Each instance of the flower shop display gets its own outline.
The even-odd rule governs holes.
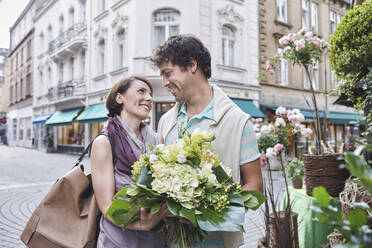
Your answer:
[[[303,170],[304,165],[303,161],[298,159],[299,158],[295,158],[287,165],[286,170],[286,172],[288,176],[292,181],[293,187],[297,189],[301,189],[303,184],[304,168]]]
[[[210,133],[205,131],[186,135],[168,146],[160,145],[152,148],[152,153],[141,155],[140,160],[134,164],[132,172],[134,184],[124,188],[115,195],[112,204],[106,214],[110,216],[116,224],[126,226],[139,218],[140,208],[146,208],[153,213],[157,212],[162,204],[166,204],[169,210],[177,218],[171,218],[161,226],[167,231],[169,244],[177,244],[181,247],[191,247],[206,236],[206,232],[221,231],[231,232],[244,231],[244,213],[249,209],[255,210],[262,204],[265,199],[264,195],[258,191],[250,191],[242,190],[240,183],[234,183],[229,173],[229,168],[221,164],[218,156],[211,151],[211,143],[215,137]],[[185,218],[189,222],[179,221],[179,217]]]
[[[289,61],[294,65],[298,65],[304,68],[309,81],[310,89],[312,96],[312,102],[315,112],[315,138],[316,149],[312,150],[309,150],[309,154],[304,154],[302,158],[304,161],[304,170],[306,186],[308,195],[312,196],[312,189],[317,186],[324,186],[334,195],[339,194],[342,190],[345,183],[347,171],[339,169],[341,162],[337,159],[341,154],[328,153],[332,150],[325,145],[324,138],[321,131],[321,126],[316,96],[314,91],[312,79],[310,75],[310,67],[315,66],[320,62],[323,55],[330,47],[329,43],[307,30],[303,28],[297,33],[292,33],[284,36],[279,40],[279,44],[285,48],[280,53],[269,60],[271,67],[267,68],[269,73],[271,72],[270,68],[275,68],[275,62],[281,57]],[[338,178],[333,181],[332,178]]]

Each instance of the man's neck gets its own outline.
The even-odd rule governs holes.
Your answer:
[[[210,102],[212,100],[213,96],[213,90],[212,86],[207,83],[205,84],[204,84],[196,90],[195,89],[195,93],[190,100],[186,101],[188,119],[190,119],[194,116],[201,113]]]

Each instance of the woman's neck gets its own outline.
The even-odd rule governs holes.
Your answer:
[[[132,117],[128,115],[124,112],[123,111],[120,115],[120,119],[126,122],[131,129],[133,130],[137,137],[140,135],[140,128],[141,120],[132,116]]]

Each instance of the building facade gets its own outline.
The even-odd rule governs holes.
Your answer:
[[[35,1],[30,1],[16,21],[14,25],[10,29],[10,45],[8,57],[9,96],[9,105],[7,114],[8,132],[8,144],[14,146],[32,147],[33,143],[32,123],[33,111],[32,107],[33,83],[33,76],[34,58],[33,54],[34,38],[34,34],[33,19],[35,11]]]
[[[7,133],[7,122],[6,115],[8,107],[9,95],[9,80],[7,80],[8,71],[7,70],[6,64],[8,49],[4,48],[0,48],[0,143],[4,143],[7,144],[7,139],[6,141]]]
[[[154,87],[153,108],[148,120],[152,127],[156,128],[161,115],[173,106],[174,99],[167,90],[161,87],[161,78],[158,71],[151,65],[150,58],[155,47],[171,35],[185,33],[192,33],[201,39],[211,52],[212,60],[212,77],[209,81],[222,87],[224,91],[245,109],[252,109],[259,115],[263,115],[258,109],[260,87],[257,79],[259,70],[258,59],[258,1],[230,0],[181,0],[177,1],[167,0],[155,1],[135,0],[99,0],[94,1],[74,0],[65,1],[50,0],[48,1],[36,1],[35,30],[35,58],[34,81],[34,125],[36,146],[42,149],[46,146],[51,146],[61,152],[80,152],[100,130],[107,119],[107,112],[104,106],[106,96],[110,88],[121,78],[132,75],[144,76],[150,80]]]
[[[35,132],[35,145],[38,149],[53,148],[61,151],[68,150],[79,152],[84,145],[84,125],[80,125],[72,121],[85,105],[87,90],[87,69],[85,64],[88,45],[87,36],[86,2],[81,0],[59,1],[51,0],[49,1],[37,1],[34,20],[35,30],[35,38],[37,46],[35,49],[35,63],[34,76],[35,80],[34,101],[34,119],[33,124]],[[67,111],[72,111],[72,117],[65,121],[58,121],[58,114],[63,115]],[[50,125],[46,125],[48,120]],[[57,118],[56,122],[52,121]]]
[[[259,2],[260,40],[259,50],[260,54],[260,71],[265,71],[265,63],[268,58],[280,52],[285,47],[281,47],[278,42],[281,37],[289,33],[297,33],[303,26],[307,30],[319,35],[325,40],[329,39],[344,15],[351,7],[351,1],[342,0],[332,1],[308,0],[288,1],[290,0],[265,0]],[[293,66],[287,60],[280,59],[277,66],[275,74],[269,76],[260,82],[262,89],[260,99],[261,108],[269,119],[279,105],[289,108],[297,108],[301,110],[306,117],[308,125],[312,123],[314,118],[309,81],[304,69],[298,66]],[[331,71],[327,54],[317,66],[310,68],[314,87],[316,94],[319,110],[328,115],[328,128],[323,131],[328,131],[328,139],[333,148],[338,149],[342,144],[346,142],[345,137],[355,130],[352,124],[362,117],[357,113],[353,113],[353,109],[338,105],[333,104],[336,100],[338,96],[324,95],[335,88],[337,84],[336,75]],[[276,6],[274,9],[269,6]]]

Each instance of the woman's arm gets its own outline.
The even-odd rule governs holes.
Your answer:
[[[91,170],[93,186],[98,206],[102,214],[105,214],[112,202],[115,191],[115,186],[114,171],[111,146],[109,139],[106,136],[102,135],[97,137],[93,143],[91,153]],[[167,215],[168,211],[165,205],[162,207],[157,214],[146,213],[145,209],[141,209],[140,220],[133,223],[127,226],[127,229],[148,231],[152,229],[155,225]],[[109,216],[105,216],[107,220],[114,224],[113,220]]]

